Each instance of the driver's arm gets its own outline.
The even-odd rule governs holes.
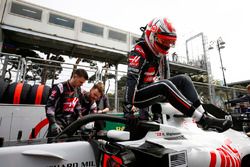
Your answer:
[[[127,80],[125,92],[125,112],[130,112],[133,107],[134,101],[134,97],[137,89],[137,85],[138,85],[142,68],[144,65],[146,61],[145,59],[145,55],[143,55],[135,50],[133,51],[131,51],[128,56],[128,65]]]

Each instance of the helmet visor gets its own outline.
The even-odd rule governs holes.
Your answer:
[[[176,37],[163,35],[164,34],[157,34],[156,37],[157,35],[156,41],[158,44],[159,45],[163,48],[169,49],[169,48],[174,46],[175,45]]]

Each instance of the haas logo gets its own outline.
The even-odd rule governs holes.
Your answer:
[[[74,97],[75,98],[70,98],[66,100],[67,101],[63,103],[63,111],[66,112],[74,112],[74,109],[78,101],[78,98]]]
[[[129,66],[134,67],[138,67],[139,66],[139,62],[140,58],[139,56],[130,56],[129,59]]]
[[[227,142],[227,143],[223,145],[215,150],[210,152],[211,159],[210,163],[210,167],[218,167],[216,166],[225,167],[240,167],[240,155],[237,149],[234,148],[229,145],[231,144]]]

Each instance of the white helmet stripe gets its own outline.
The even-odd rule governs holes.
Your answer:
[[[158,55],[154,50],[151,45],[151,43],[145,34],[145,38],[146,42],[151,50],[154,54],[155,55],[157,56]]]
[[[160,21],[161,23],[159,27],[162,31],[162,32],[166,32],[169,33],[170,31],[164,22],[163,18],[161,18]]]

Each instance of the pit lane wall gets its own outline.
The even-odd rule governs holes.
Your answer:
[[[0,104],[0,137],[4,142],[9,141],[26,140],[34,138],[43,138],[47,135],[46,134],[48,123],[45,114],[45,106],[43,105],[26,105],[22,104],[18,105],[12,104]]]
[[[28,140],[35,139],[45,139],[48,125],[48,121],[46,118],[45,110],[45,106],[51,88],[49,86],[41,84],[36,84],[32,85],[25,82],[15,82],[9,83],[0,77],[0,146],[7,142]],[[124,125],[119,125],[112,123],[107,122],[105,130],[112,129],[116,129],[120,130],[124,129]],[[122,116],[122,114],[118,114],[118,116]]]
[[[4,142],[18,141],[25,140],[38,139],[42,139],[46,138],[47,131],[48,125],[48,120],[46,119],[45,110],[45,106],[43,105],[31,105],[19,104],[21,105],[13,104],[0,104],[0,137],[3,143]],[[118,130],[122,130],[124,129],[124,125],[122,124],[110,122],[106,122],[106,125],[105,130],[115,129]],[[122,113],[111,113],[112,115],[121,116],[122,116]]]

